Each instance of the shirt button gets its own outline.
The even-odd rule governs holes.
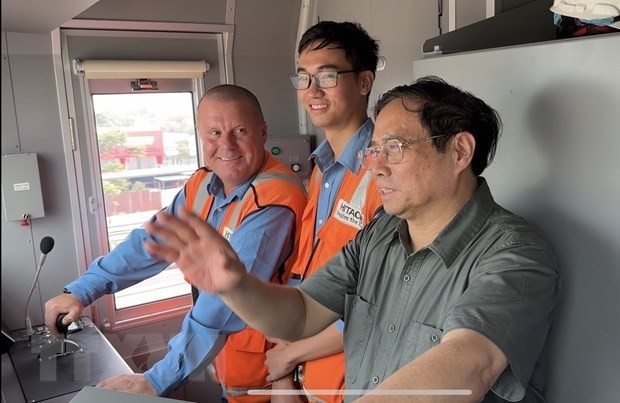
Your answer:
[[[390,332],[394,332],[396,328],[394,325],[390,325],[388,329],[389,331]]]
[[[411,281],[409,280],[411,279],[410,274],[409,276],[408,274],[404,276],[403,279],[405,282]]]
[[[330,187],[329,183],[325,183],[324,186],[325,188],[329,188]]]
[[[433,343],[437,343],[439,341],[439,337],[435,334],[431,335],[431,340]]]
[[[317,222],[321,225],[323,224],[323,220],[321,219]]]
[[[375,377],[372,378],[372,381],[375,385],[376,384],[379,382],[379,378],[375,376]]]

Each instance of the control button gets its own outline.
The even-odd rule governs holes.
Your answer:
[[[301,165],[296,163],[291,165],[291,170],[292,168],[293,172],[300,172],[301,168]]]
[[[274,155],[279,155],[281,153],[281,149],[279,147],[275,146],[271,148],[271,153]]]

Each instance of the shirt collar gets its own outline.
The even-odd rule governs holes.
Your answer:
[[[438,235],[435,239],[427,248],[434,252],[442,261],[446,268],[450,268],[452,264],[466,246],[480,230],[492,212],[496,205],[486,181],[483,177],[479,177],[478,182],[479,186],[473,196]],[[389,240],[391,242],[398,238],[408,253],[411,249],[406,246],[410,244],[410,238],[406,221],[401,219]]]
[[[309,157],[314,159],[316,164],[321,172],[323,172],[336,162],[347,168],[350,171],[357,175],[361,165],[357,157],[359,150],[367,147],[371,140],[374,127],[374,123],[369,117],[364,124],[356,131],[348,142],[338,160],[334,162],[334,153],[328,141],[324,140]]]
[[[429,247],[434,252],[441,258],[448,269],[462,251],[480,230],[497,205],[493,198],[485,178],[478,177],[478,188],[472,197],[439,234]]]
[[[217,199],[223,200],[229,202],[237,198],[241,199],[248,189],[250,185],[255,178],[258,173],[257,173],[241,185],[234,189],[229,195],[225,196],[222,181],[217,175],[213,175],[210,181],[207,185],[207,191]]]

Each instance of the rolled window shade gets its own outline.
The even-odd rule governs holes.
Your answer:
[[[83,60],[75,59],[73,62],[73,70],[74,74],[83,74],[88,79],[128,79],[151,78],[198,78],[203,76],[209,69],[209,64],[205,61],[166,61],[144,60]]]

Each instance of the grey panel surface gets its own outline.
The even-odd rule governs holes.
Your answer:
[[[59,293],[69,280],[77,276],[77,259],[70,206],[69,186],[64,151],[64,140],[61,128],[59,108],[53,64],[51,38],[49,34],[41,35],[7,32],[6,36],[10,77],[2,76],[2,92],[8,87],[12,88],[13,99],[8,101],[14,109],[18,143],[13,145],[13,137],[8,138],[12,146],[18,146],[10,152],[37,153],[46,218],[32,220],[29,226],[21,226],[19,221],[2,223],[2,322],[9,330],[24,326],[24,315],[23,311],[39,257],[38,245],[41,238],[51,236],[57,241],[54,250],[49,254],[39,279],[39,284],[44,286],[36,289],[31,302],[31,318],[34,323],[41,323],[43,316],[42,302]],[[7,139],[2,132],[3,150]],[[3,98],[3,112],[5,107]]]
[[[19,140],[17,130],[17,125],[16,114],[13,95],[13,87],[11,84],[11,76],[8,51],[7,46],[7,33],[2,31],[0,38],[1,44],[1,77],[2,81],[1,92],[1,113],[2,117],[1,122],[1,136],[2,154],[5,154],[19,151]]]
[[[291,85],[288,75],[295,71],[295,53],[297,29],[299,20],[300,0],[236,0],[235,29],[233,56],[235,83],[245,87],[254,93],[260,102],[271,135],[283,136],[299,132],[299,121],[297,111],[296,91]]]
[[[83,350],[72,354],[56,358],[39,360],[38,356],[44,347],[50,345],[43,339],[33,336],[32,342],[27,339],[17,340],[9,352],[15,372],[27,401],[32,402],[38,402],[72,393],[80,390],[85,386],[93,386],[103,380],[115,375],[132,373],[128,366],[99,331],[92,324],[87,318],[83,318],[86,325],[83,330],[70,335],[69,339],[78,343]]]
[[[87,386],[75,395],[75,397],[69,403],[107,403],[111,402],[134,403],[162,403],[185,402],[180,400],[149,396],[134,394],[118,391],[98,388]]]
[[[543,231],[551,242],[558,256],[563,285],[559,314],[552,335],[552,353],[547,397],[549,403],[616,402],[619,395],[617,385],[620,378],[620,322],[617,296],[620,292],[620,181],[617,176],[620,171],[620,131],[617,118],[620,107],[620,33],[427,59],[413,62],[414,78],[433,73],[477,95],[499,111],[504,123],[504,132],[499,144],[496,160],[484,174],[496,199],[502,205],[523,216]]]
[[[172,1],[166,0],[100,0],[75,18],[82,19],[101,19],[135,21],[177,22],[192,23],[223,23],[226,11],[227,0],[176,0]]]
[[[297,135],[286,137],[268,137],[265,149],[272,155],[289,167],[300,176],[301,180],[308,181],[310,178],[313,166],[311,161],[309,160],[310,154],[313,150],[313,143],[310,135]]]

